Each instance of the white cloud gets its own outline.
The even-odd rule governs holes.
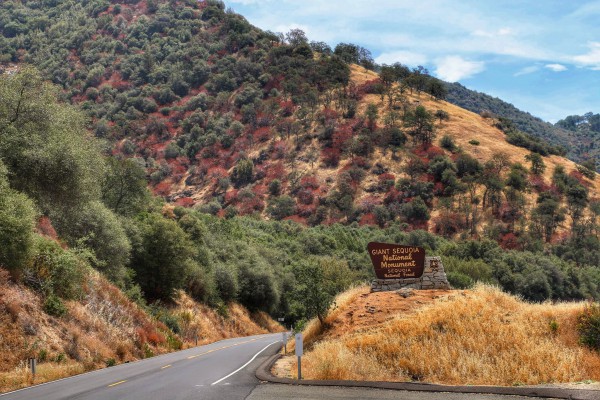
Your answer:
[[[474,36],[488,38],[495,38],[499,36],[510,36],[514,34],[514,32],[511,28],[505,27],[499,29],[495,31],[489,31],[480,29],[476,30],[471,33]]]
[[[589,67],[596,70],[600,70],[600,42],[589,42],[588,45],[589,49],[588,53],[576,56],[573,57],[573,60],[579,64]]]
[[[545,68],[552,70],[550,71],[559,72],[566,71],[568,68],[565,66],[561,64],[555,63],[551,64],[547,64],[546,63]]]
[[[523,68],[514,74],[515,77],[526,75],[536,72],[540,69],[539,68],[538,66],[529,66]]]
[[[380,64],[392,64],[398,62],[410,66],[414,66],[423,65],[427,63],[427,58],[425,55],[408,51],[398,50],[400,51],[395,51],[385,52],[376,57],[375,61]]]
[[[510,28],[506,27],[498,30],[498,35],[503,36],[511,35],[513,34],[513,30]]]
[[[484,62],[476,61],[470,61],[456,55],[448,56],[435,60],[436,68],[435,73],[440,79],[451,82],[455,82],[472,76],[483,71],[485,68]]]

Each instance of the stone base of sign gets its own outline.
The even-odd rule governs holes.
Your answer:
[[[425,267],[424,272],[421,278],[401,279],[376,279],[372,281],[371,288],[371,292],[392,291],[404,288],[423,289],[450,289],[450,286],[446,276],[444,268],[440,257],[425,257]]]

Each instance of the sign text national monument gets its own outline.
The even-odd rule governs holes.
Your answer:
[[[446,289],[450,288],[440,257],[426,257],[424,248],[416,246],[409,246],[403,245],[371,242],[366,246],[374,268],[377,279],[372,282],[372,291],[379,291],[394,290],[402,288],[429,289]]]

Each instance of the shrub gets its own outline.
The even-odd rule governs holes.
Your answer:
[[[238,288],[238,284],[234,275],[230,270],[221,267],[216,269],[215,274],[215,281],[217,289],[219,293],[219,297],[225,302],[229,302],[235,300],[237,296]]]
[[[600,304],[596,303],[590,303],[578,317],[577,329],[580,336],[580,342],[586,346],[597,351],[600,351]]]
[[[481,143],[477,140],[473,139],[469,141],[469,144],[474,145],[476,146],[480,144]]]
[[[181,334],[181,328],[178,321],[177,317],[172,314],[168,312],[163,312],[165,313],[161,313],[158,319],[163,323],[173,332],[177,334]]]
[[[23,265],[29,256],[33,245],[33,232],[35,216],[35,210],[33,202],[23,194],[8,189],[7,185],[3,188],[0,181],[0,244],[2,242],[0,254],[0,265],[5,267],[14,272],[21,269]],[[0,180],[2,179],[1,172],[0,170]]]
[[[50,296],[59,296],[66,299],[73,299],[77,298],[81,295],[87,267],[89,268],[85,261],[75,251],[69,250],[63,250],[56,242],[42,237],[37,237],[35,245],[35,255],[29,262],[23,271],[24,279],[25,283],[37,290]]]
[[[453,138],[448,135],[444,135],[441,139],[440,142],[440,146],[443,148],[452,152],[456,151],[457,149],[456,143],[455,143]]]
[[[59,297],[51,293],[46,299],[43,306],[44,311],[48,314],[53,316],[60,317],[64,316],[67,312],[67,308]]]
[[[473,279],[466,275],[460,272],[453,271],[447,273],[447,277],[450,284],[453,288],[458,289],[468,289],[473,287],[474,283]]]

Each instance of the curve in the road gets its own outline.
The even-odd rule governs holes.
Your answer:
[[[204,399],[244,399],[259,382],[254,375],[255,368],[265,358],[275,353],[280,348],[274,344],[280,343],[281,334],[268,334],[257,336],[225,340],[208,345],[176,352],[71,377],[0,395],[1,400],[29,400],[33,399],[56,400],[72,399],[81,400],[103,400],[117,398],[125,398],[129,400],[168,399],[190,399],[200,397]]]

